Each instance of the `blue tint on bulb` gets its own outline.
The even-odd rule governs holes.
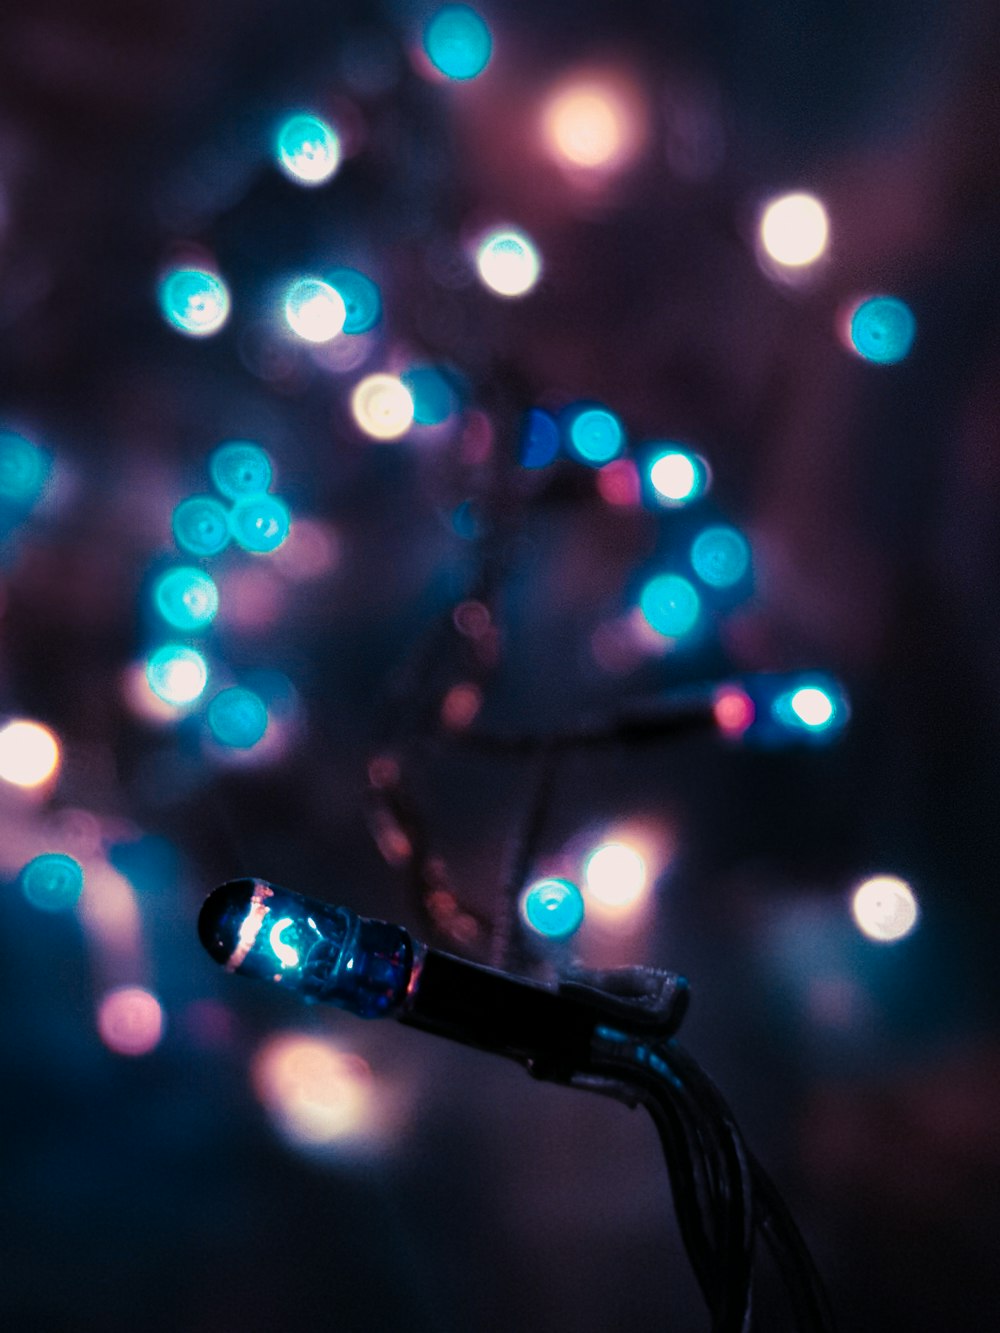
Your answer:
[[[341,145],[339,136],[334,128],[318,116],[310,113],[298,113],[285,120],[279,128],[275,138],[275,154],[278,165],[286,175],[297,183],[309,186],[322,184],[333,176],[341,162]]]
[[[43,911],[55,913],[73,908],[81,895],[84,885],[84,872],[79,863],[71,856],[60,853],[45,853],[34,858],[23,867],[19,877],[21,890],[25,898],[32,906]]]
[[[219,598],[217,586],[209,575],[194,567],[183,566],[169,569],[156,580],[153,590],[154,603],[160,615],[173,627],[182,631],[197,631],[210,625],[218,612]]]
[[[258,445],[249,441],[231,441],[220,446],[212,453],[209,464],[209,472],[214,485],[223,496],[233,500],[266,492],[272,480],[272,467],[269,455]]]
[[[916,321],[908,306],[897,298],[889,296],[875,296],[861,303],[852,316],[850,330],[852,344],[862,359],[879,364],[895,364],[903,360],[910,351],[916,332]]]
[[[16,432],[0,432],[0,500],[5,500],[20,507],[29,508],[35,503],[41,494],[50,471],[50,460],[47,453]]]
[[[640,610],[649,625],[660,634],[672,638],[679,638],[691,630],[698,619],[700,608],[700,599],[693,585],[681,576],[673,574],[662,574],[654,577],[645,584],[640,595]]]
[[[611,461],[622,452],[625,442],[625,434],[620,420],[606,408],[592,407],[575,412],[569,428],[569,443],[573,452],[584,462],[592,466],[599,467]]]
[[[458,405],[455,392],[446,374],[434,366],[415,366],[400,375],[400,379],[410,394],[414,405],[414,422],[423,425],[435,425],[443,422],[454,413]]]
[[[558,425],[553,417],[542,409],[534,408],[528,411],[524,420],[520,440],[520,462],[523,467],[533,469],[548,466],[558,456],[560,440]]]
[[[691,560],[694,571],[707,585],[720,589],[733,587],[743,579],[749,570],[751,553],[749,543],[737,530],[724,526],[715,526],[703,530],[691,546]]]
[[[204,691],[208,678],[208,666],[202,654],[186,646],[175,644],[165,644],[152,654],[146,663],[146,678],[152,692],[165,703],[177,707],[183,707],[194,703]]]
[[[194,337],[208,336],[220,330],[228,318],[230,303],[228,288],[222,279],[216,274],[201,269],[178,269],[171,272],[162,280],[159,290],[159,300],[161,311],[168,323],[181,332]]]
[[[221,746],[238,749],[250,749],[263,738],[268,726],[268,715],[266,707],[258,695],[243,687],[232,687],[222,691],[213,698],[208,707],[207,714],[208,724],[213,737]]]
[[[521,901],[521,913],[529,929],[538,935],[551,940],[565,940],[578,930],[584,920],[584,901],[579,888],[569,881],[561,878],[546,878],[532,884],[524,891]]]
[[[235,504],[229,516],[230,529],[233,537],[244,550],[254,553],[269,553],[281,546],[288,536],[291,524],[289,511],[282,501],[272,495],[262,495],[241,500]]]
[[[184,550],[196,556],[210,556],[219,553],[228,545],[230,538],[229,517],[227,509],[220,501],[210,496],[194,496],[182,501],[175,509],[172,518],[172,530],[178,545]]]
[[[423,42],[426,53],[434,67],[451,79],[464,80],[474,78],[486,68],[492,52],[492,38],[486,22],[472,9],[465,5],[447,5],[435,14],[425,28]]]
[[[326,281],[340,296],[347,312],[342,332],[354,335],[366,332],[373,328],[381,316],[382,305],[378,286],[368,277],[359,271],[349,268],[338,268],[324,275]]]

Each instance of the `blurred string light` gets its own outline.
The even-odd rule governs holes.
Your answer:
[[[212,453],[209,464],[209,471],[213,483],[220,493],[230,499],[262,494],[268,490],[272,479],[272,465],[269,456],[259,445],[249,441],[231,441],[221,445]]]
[[[56,852],[37,855],[21,869],[19,880],[22,894],[31,905],[43,911],[55,913],[73,908],[79,899],[84,887],[84,874],[81,865],[72,856]]]
[[[407,433],[414,421],[414,400],[399,376],[386,373],[376,373],[361,380],[354,389],[351,400],[351,410],[355,421],[362,432],[374,439],[383,440],[398,439]]]
[[[446,5],[437,11],[425,26],[423,37],[424,49],[432,65],[447,78],[462,81],[474,78],[484,71],[492,54],[492,38],[488,26],[479,14],[467,5]]]
[[[458,405],[457,396],[447,374],[438,367],[431,365],[413,366],[400,376],[400,380],[410,395],[413,402],[414,422],[420,425],[437,425],[447,420],[455,411]]]
[[[718,589],[729,588],[739,583],[749,571],[751,554],[749,543],[737,530],[726,526],[713,526],[703,530],[695,539],[691,548],[691,563],[696,574],[705,584]]]
[[[918,921],[919,909],[912,888],[901,878],[890,875],[879,875],[863,881],[854,891],[851,904],[852,915],[860,931],[871,939],[882,942],[894,942],[910,934]]]
[[[284,120],[276,132],[274,146],[277,164],[286,176],[298,184],[310,187],[320,185],[331,179],[340,166],[342,155],[340,138],[336,130],[318,115],[311,113],[297,113]]]
[[[165,644],[153,652],[147,660],[145,671],[147,682],[153,693],[163,702],[176,708],[188,706],[196,702],[204,692],[208,679],[208,666],[202,654],[191,648],[177,644]]]
[[[368,331],[374,327],[381,315],[382,304],[378,287],[366,274],[350,268],[338,268],[325,275],[325,280],[339,295],[345,307],[343,333],[357,335]]]
[[[34,505],[41,495],[51,468],[51,461],[47,453],[29,440],[16,432],[0,431],[0,499],[21,508],[27,509]]]
[[[294,1145],[309,1146],[338,1145],[360,1145],[378,1136],[378,1123],[374,1082],[370,1066],[360,1057],[343,1051],[325,1038],[285,1032],[269,1039],[258,1049],[252,1061],[251,1074],[255,1090],[281,1135]]]
[[[553,416],[542,409],[534,408],[528,411],[522,425],[520,440],[520,462],[523,467],[531,469],[541,468],[549,465],[558,455],[560,443],[559,428]]]
[[[218,611],[219,601],[218,589],[214,581],[208,574],[194,567],[183,566],[169,569],[156,580],[153,591],[154,603],[159,613],[173,628],[184,631],[194,631],[205,628],[212,623]]]
[[[807,684],[783,693],[774,701],[773,710],[776,717],[787,725],[801,727],[815,732],[828,730],[837,721],[837,703],[833,693],[817,684]]]
[[[616,916],[629,914],[636,910],[646,895],[649,885],[649,878],[646,861],[637,848],[627,841],[612,840],[600,844],[586,856],[583,867],[584,889],[588,905],[595,907],[604,915]]]
[[[298,338],[311,343],[324,343],[330,341],[343,331],[346,318],[346,306],[338,291],[328,283],[316,277],[301,277],[292,282],[286,292],[283,304],[284,315],[287,325]]]
[[[591,466],[600,467],[617,457],[625,447],[625,431],[619,418],[606,407],[594,406],[574,409],[570,413],[567,437],[570,450],[581,460]]]
[[[829,222],[825,208],[819,199],[809,193],[790,193],[774,199],[767,204],[762,213],[759,225],[760,241],[767,258],[785,269],[800,269],[816,263],[826,252],[829,238]]]
[[[114,1053],[134,1057],[149,1054],[158,1046],[164,1033],[165,1021],[162,1007],[156,996],[146,989],[138,986],[123,986],[110,991],[102,998],[97,1011],[97,1029],[103,1043]]]
[[[287,538],[291,528],[291,519],[288,509],[278,497],[266,494],[247,497],[235,503],[228,517],[229,528],[234,539],[243,550],[256,554],[266,554],[278,549]]]
[[[194,496],[181,501],[172,514],[172,531],[178,546],[191,554],[204,557],[218,554],[230,543],[230,532],[228,511],[220,501],[210,496]]]
[[[680,638],[689,632],[697,622],[700,611],[700,598],[692,584],[680,575],[668,573],[655,576],[646,582],[640,591],[639,606],[643,617],[650,627],[659,634],[672,639]]]
[[[534,243],[522,232],[511,227],[491,231],[480,239],[476,248],[475,263],[481,280],[491,290],[501,296],[515,298],[527,294],[536,284],[541,274],[541,260]]]
[[[555,89],[546,100],[542,109],[541,126],[543,141],[550,156],[560,165],[575,171],[603,175],[622,168],[633,158],[642,135],[641,118],[636,110],[634,93],[631,97],[616,81],[597,75],[578,74]]]
[[[237,749],[250,749],[263,739],[268,727],[268,712],[263,700],[251,690],[241,687],[231,687],[222,691],[210,701],[207,712],[208,726],[215,741],[222,746]]]
[[[879,295],[867,298],[857,305],[850,318],[850,340],[853,350],[864,360],[878,364],[895,364],[905,359],[911,349],[916,333],[916,321],[911,310],[902,300],[892,296]]]
[[[27,719],[12,719],[0,729],[0,780],[14,786],[25,789],[39,788],[55,775],[60,763],[60,746],[55,734],[43,724]]]
[[[739,683],[728,683],[719,687],[714,696],[713,709],[716,722],[722,735],[734,739],[746,738],[748,742],[774,747],[803,742],[826,742],[841,733],[848,723],[850,712],[847,696],[839,684],[825,675],[806,673],[761,673],[749,676]]]
[[[558,941],[567,939],[579,929],[584,919],[584,900],[579,888],[569,880],[549,877],[539,880],[529,885],[521,894],[520,907],[522,918],[531,932],[545,939]]]
[[[227,286],[219,274],[196,268],[179,268],[171,271],[162,279],[159,289],[159,301],[162,314],[171,326],[188,336],[201,337],[212,335],[221,329],[227,321],[230,310],[230,298]]]
[[[656,501],[661,504],[673,507],[680,507],[697,499],[707,491],[710,480],[708,469],[703,459],[690,451],[673,445],[666,445],[650,454],[647,466],[648,479]]]

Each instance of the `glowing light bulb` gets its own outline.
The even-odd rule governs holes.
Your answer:
[[[178,546],[190,553],[199,556],[210,556],[220,553],[229,543],[230,535],[228,512],[220,501],[210,496],[194,496],[184,500],[175,508],[172,518],[172,530]]]
[[[584,901],[579,889],[568,880],[557,878],[545,878],[528,886],[521,896],[520,909],[524,921],[533,932],[547,939],[556,940],[567,939],[578,930],[584,920]]]
[[[645,860],[634,847],[622,842],[609,842],[593,850],[584,862],[584,880],[588,898],[603,908],[615,913],[630,911],[636,907],[648,887],[648,878]]]
[[[595,80],[576,81],[557,90],[546,103],[542,115],[542,133],[550,154],[562,164],[590,171],[619,167],[633,151],[636,128],[630,108],[611,85]]]
[[[208,707],[207,714],[208,724],[213,737],[220,744],[227,747],[241,749],[250,749],[263,738],[268,726],[268,713],[265,705],[258,695],[243,687],[233,687],[222,691],[213,698]]]
[[[691,560],[695,573],[708,585],[715,588],[729,588],[741,582],[750,567],[750,547],[745,538],[735,529],[722,526],[715,526],[703,530],[694,541],[691,550]]]
[[[213,483],[222,495],[229,499],[235,499],[262,494],[268,490],[272,479],[272,466],[269,456],[260,446],[248,441],[231,441],[220,446],[212,453],[209,464],[209,471]]]
[[[358,383],[352,395],[351,408],[356,423],[363,432],[374,439],[389,440],[401,438],[410,429],[414,419],[414,404],[411,395],[399,377],[384,373],[369,375]]]
[[[175,644],[167,644],[155,651],[148,660],[146,666],[146,678],[152,692],[164,702],[175,707],[184,707],[192,704],[203,694],[208,678],[208,668],[204,657],[194,649]]]
[[[674,574],[663,574],[650,579],[640,591],[640,610],[647,623],[658,633],[670,638],[678,638],[689,632],[697,621],[700,610],[700,599],[692,584],[682,577]]]
[[[879,875],[866,880],[857,887],[852,897],[852,913],[859,929],[869,938],[883,942],[891,942],[904,938],[915,928],[919,914],[918,905],[911,887],[902,879],[889,875]]]
[[[156,581],[153,591],[154,602],[161,616],[174,628],[184,631],[193,631],[207,627],[214,619],[218,611],[219,597],[217,586],[210,576],[197,568],[184,566],[168,570]]]
[[[280,499],[272,495],[265,494],[248,497],[235,503],[228,517],[230,529],[235,540],[246,551],[259,554],[269,553],[277,549],[288,537],[291,526],[289,511]]]
[[[707,487],[707,470],[701,460],[688,452],[673,448],[661,453],[654,457],[649,467],[649,480],[658,499],[664,503],[680,506],[697,498]]]
[[[853,348],[862,359],[879,364],[895,364],[905,359],[911,349],[916,333],[916,321],[909,307],[897,298],[889,296],[874,296],[860,303],[854,312],[850,322],[850,337]]]
[[[541,271],[541,261],[536,247],[525,234],[513,229],[498,229],[481,238],[476,251],[476,265],[480,278],[486,286],[499,295],[513,298],[525,295],[537,284]]]
[[[348,268],[338,268],[327,274],[325,280],[339,295],[345,307],[344,333],[354,335],[366,332],[375,326],[381,315],[382,304],[378,286],[368,277],[359,271]]]
[[[293,282],[287,291],[284,302],[284,313],[287,324],[297,337],[311,343],[324,343],[330,341],[343,331],[346,318],[346,306],[338,291],[328,283],[314,277],[304,277]]]
[[[553,417],[542,409],[535,408],[529,410],[523,424],[520,443],[520,460],[523,467],[530,469],[544,467],[550,464],[558,455],[560,439],[558,426]]]
[[[45,853],[34,858],[25,865],[20,874],[20,887],[25,898],[33,906],[43,911],[56,913],[74,907],[82,892],[84,885],[83,869],[73,857],[60,853]]]
[[[60,747],[55,734],[44,725],[27,719],[14,719],[0,729],[0,779],[14,786],[28,789],[41,786],[55,774],[60,762]]]
[[[113,1053],[134,1057],[148,1054],[158,1046],[163,1036],[165,1022],[162,1007],[156,997],[146,989],[136,986],[124,986],[112,990],[103,997],[97,1012],[97,1028],[102,1041]]]
[[[486,22],[470,7],[458,3],[444,7],[436,12],[425,28],[423,38],[424,49],[433,66],[446,77],[456,80],[468,80],[476,77],[487,67],[492,51],[492,38]]]
[[[573,416],[569,430],[569,441],[572,449],[581,460],[592,466],[602,466],[618,456],[624,447],[625,433],[621,422],[617,416],[605,408],[595,407],[580,410]]]
[[[6,500],[19,506],[30,507],[39,498],[50,471],[50,460],[44,451],[19,434],[3,431],[0,435],[0,500]]]
[[[341,162],[342,153],[340,139],[335,129],[320,117],[310,113],[298,113],[286,119],[278,129],[275,139],[275,153],[278,166],[292,181],[305,186],[316,186],[324,183],[335,174]]]
[[[209,336],[220,330],[227,321],[230,309],[229,290],[220,276],[204,270],[183,268],[171,271],[161,282],[159,290],[160,310],[170,325],[188,336],[197,337]]]
[[[771,260],[786,268],[800,268],[815,263],[826,251],[829,235],[829,222],[825,208],[818,199],[808,193],[791,193],[778,198],[767,204],[760,221],[760,239],[764,250]]]

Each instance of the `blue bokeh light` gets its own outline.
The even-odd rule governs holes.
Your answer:
[[[43,911],[55,913],[73,908],[81,895],[84,885],[84,873],[80,864],[71,856],[61,853],[45,853],[35,857],[24,866],[20,874],[20,886],[24,897],[32,906]]]
[[[559,429],[554,418],[542,409],[534,408],[528,411],[523,423],[520,441],[520,463],[526,468],[533,469],[547,466],[558,456],[560,442]]]
[[[169,325],[191,337],[204,337],[213,334],[223,327],[229,315],[230,303],[229,291],[224,281],[217,274],[199,269],[184,268],[172,270],[162,281],[159,290],[159,301],[161,310]]]
[[[282,501],[271,495],[259,495],[236,502],[228,517],[233,538],[244,550],[254,553],[269,553],[281,546],[288,536],[291,524],[289,511]]]
[[[528,886],[521,897],[521,913],[529,929],[536,934],[550,940],[565,940],[578,930],[584,919],[584,900],[579,888],[570,881],[559,878],[545,878]]]
[[[910,309],[903,301],[891,296],[876,296],[863,301],[854,312],[850,324],[850,337],[854,348],[863,359],[878,364],[897,364],[908,355],[916,335],[916,321]]]
[[[476,77],[486,68],[492,54],[492,38],[487,24],[473,9],[465,5],[457,4],[446,6],[436,12],[425,28],[423,42],[426,53],[434,67],[449,78],[456,80],[466,80]]]
[[[313,113],[297,113],[284,121],[280,126],[275,137],[275,156],[280,169],[296,183],[308,186],[317,186],[330,179],[338,169],[342,155],[340,139],[335,129],[323,119]]]
[[[373,328],[381,316],[382,304],[378,287],[367,275],[354,269],[342,267],[325,274],[325,280],[340,296],[347,311],[342,332],[354,335],[366,332]]]
[[[599,467],[611,461],[622,452],[625,442],[625,433],[619,418],[607,408],[594,406],[575,411],[570,422],[568,434],[571,450],[583,461],[589,465]]]
[[[456,393],[447,375],[436,366],[413,366],[399,376],[413,400],[415,423],[423,425],[435,425],[441,423],[454,413],[458,405]]]
[[[0,435],[0,499],[26,508],[32,506],[40,496],[50,471],[50,460],[46,452],[21,435],[14,432],[2,431]]]
[[[191,554],[199,556],[210,556],[221,552],[228,544],[230,539],[229,516],[225,506],[212,496],[193,496],[184,500],[175,508],[172,518],[172,530],[178,545]]]
[[[212,453],[209,464],[209,471],[213,483],[222,495],[230,499],[235,499],[262,494],[268,490],[272,479],[272,465],[269,457],[263,448],[250,441],[232,441],[221,445]]]
[[[208,666],[202,654],[191,648],[177,644],[166,644],[155,651],[148,660],[146,666],[146,678],[152,692],[165,703],[178,708],[192,704],[203,694],[208,678]]]
[[[208,724],[213,738],[221,745],[229,748],[250,749],[264,737],[268,724],[268,711],[262,699],[251,690],[241,687],[231,687],[222,691],[211,700],[207,712]]]
[[[749,543],[744,536],[735,529],[725,526],[714,526],[705,529],[696,537],[691,548],[691,562],[695,572],[707,585],[719,589],[732,587],[740,582],[749,571],[751,554]]]
[[[640,595],[640,609],[647,622],[655,631],[669,638],[679,638],[689,632],[697,621],[700,611],[700,599],[696,590],[689,581],[676,574],[662,574],[654,577],[645,584]]]
[[[159,613],[172,627],[182,631],[195,631],[207,627],[215,619],[219,604],[218,589],[213,579],[203,571],[187,565],[169,569],[157,579],[153,591],[154,603]]]

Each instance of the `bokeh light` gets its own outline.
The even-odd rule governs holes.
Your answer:
[[[678,507],[697,499],[707,489],[708,475],[704,462],[697,456],[686,450],[673,447],[668,447],[653,455],[648,465],[648,477],[656,498],[661,503]]]
[[[890,875],[879,875],[870,878],[858,885],[852,897],[851,910],[857,926],[868,938],[882,942],[892,942],[903,938],[913,931],[918,919],[919,909],[912,888],[901,878]]]
[[[13,719],[0,728],[0,780],[21,788],[29,789],[39,787],[53,777],[60,763],[60,747],[56,736],[48,727],[29,719]]]
[[[287,177],[304,186],[317,186],[329,180],[337,171],[342,157],[340,138],[335,129],[323,119],[313,113],[298,113],[283,121],[275,135],[275,152],[277,164]]]
[[[344,1052],[325,1038],[283,1032],[264,1043],[253,1058],[251,1072],[254,1089],[283,1136],[295,1144],[310,1145],[349,1144],[371,1138],[374,1126],[375,1091],[371,1068],[361,1057]]]
[[[803,684],[779,695],[773,702],[772,709],[776,718],[787,726],[796,727],[813,732],[821,732],[832,728],[840,719],[837,698],[831,691],[818,684]]]
[[[598,846],[585,858],[583,870],[587,900],[610,914],[628,914],[637,907],[648,889],[649,879],[645,860],[636,848],[624,841],[609,841]]]
[[[230,300],[228,288],[220,276],[205,270],[189,268],[174,269],[163,278],[159,290],[160,309],[169,324],[180,332],[193,337],[209,336],[220,330],[227,321],[230,309]]]
[[[569,445],[573,453],[588,465],[599,466],[609,462],[620,454],[625,444],[625,433],[620,419],[605,407],[588,407],[574,411],[572,415],[568,432]]]
[[[284,503],[273,495],[264,494],[245,498],[235,503],[228,517],[231,534],[243,550],[257,554],[265,554],[276,550],[288,537],[291,526],[290,514]]]
[[[351,398],[352,414],[358,426],[366,435],[379,440],[393,440],[404,436],[412,425],[414,418],[414,403],[409,391],[398,376],[385,373],[378,373],[366,377],[357,384]]]
[[[578,930],[584,920],[584,902],[580,889],[570,881],[559,878],[544,878],[529,885],[521,895],[520,908],[523,920],[533,933],[550,940],[565,940]]]
[[[80,864],[71,856],[61,853],[45,853],[35,857],[24,866],[20,874],[20,886],[24,897],[33,906],[43,911],[55,913],[73,908],[79,899],[84,887],[84,873]]]
[[[0,431],[0,499],[25,507],[33,505],[41,494],[50,470],[50,460],[46,452],[21,435],[14,432]]]
[[[203,655],[191,648],[177,644],[166,644],[155,651],[148,659],[145,671],[147,681],[154,694],[165,703],[175,707],[185,707],[196,702],[205,689],[208,678],[208,667]]]
[[[230,538],[228,511],[218,499],[210,496],[192,496],[180,502],[173,512],[172,529],[174,537],[179,547],[191,554],[204,557],[218,554],[228,545]]]
[[[446,6],[436,12],[425,27],[423,41],[424,49],[433,66],[448,78],[456,80],[466,80],[476,77],[487,67],[492,51],[492,40],[489,28],[481,16],[468,6],[458,4]]]
[[[718,688],[713,701],[713,713],[717,726],[723,735],[734,738],[742,736],[754,722],[756,710],[753,700],[741,687],[734,685],[728,685]]]
[[[695,539],[691,548],[691,560],[694,571],[703,582],[714,588],[729,588],[740,582],[749,570],[751,553],[749,544],[744,536],[733,528],[725,526],[713,526],[703,530]]]
[[[268,712],[263,700],[251,690],[241,687],[231,687],[222,691],[211,700],[207,712],[208,725],[214,740],[224,747],[239,749],[250,749],[264,737],[268,724]]]
[[[116,1054],[136,1057],[148,1054],[158,1046],[164,1033],[165,1021],[162,1007],[155,995],[140,986],[123,986],[110,991],[103,998],[97,1010],[97,1029],[103,1043]]]
[[[820,200],[808,193],[789,193],[773,200],[765,207],[760,220],[760,241],[767,256],[776,263],[786,268],[801,268],[815,263],[826,252],[829,236],[829,223],[826,211]]]
[[[538,408],[529,409],[523,422],[520,440],[520,461],[522,466],[531,469],[544,467],[550,464],[558,456],[560,440],[558,424],[550,413]]]
[[[431,365],[413,366],[401,375],[400,379],[413,401],[415,423],[421,425],[437,425],[448,419],[457,408],[458,402],[455,390],[447,374],[438,367]]]
[[[622,167],[634,154],[638,133],[637,117],[630,103],[610,81],[596,77],[578,77],[556,89],[547,100],[542,111],[542,135],[549,154],[561,165],[589,172],[605,172]]]
[[[354,335],[366,332],[373,328],[380,318],[382,305],[378,287],[367,275],[351,268],[338,268],[325,275],[325,280],[339,295],[345,306],[344,333]]]
[[[207,627],[215,619],[219,604],[218,589],[213,579],[206,573],[194,567],[183,566],[169,569],[156,580],[153,590],[154,603],[160,615],[174,628],[184,631],[194,631]]]
[[[265,450],[252,441],[228,441],[213,451],[209,463],[209,471],[213,483],[222,495],[230,500],[265,493],[272,481],[272,467],[270,459]]]
[[[678,638],[689,632],[697,621],[700,610],[700,599],[693,585],[687,580],[677,574],[663,574],[655,576],[647,582],[641,590],[639,604],[642,615],[652,629],[669,638]]]
[[[324,343],[330,341],[342,332],[346,318],[346,306],[338,291],[329,283],[314,277],[304,277],[294,280],[286,292],[283,306],[286,323],[297,337],[311,343]]]
[[[541,271],[541,260],[535,245],[523,232],[506,228],[492,231],[479,240],[475,261],[480,278],[489,289],[501,296],[514,298],[527,294],[537,284]]]
[[[916,333],[916,321],[909,307],[900,299],[890,296],[875,296],[862,301],[854,311],[850,321],[850,338],[852,347],[862,359],[879,364],[895,364],[905,359],[911,349]]]

